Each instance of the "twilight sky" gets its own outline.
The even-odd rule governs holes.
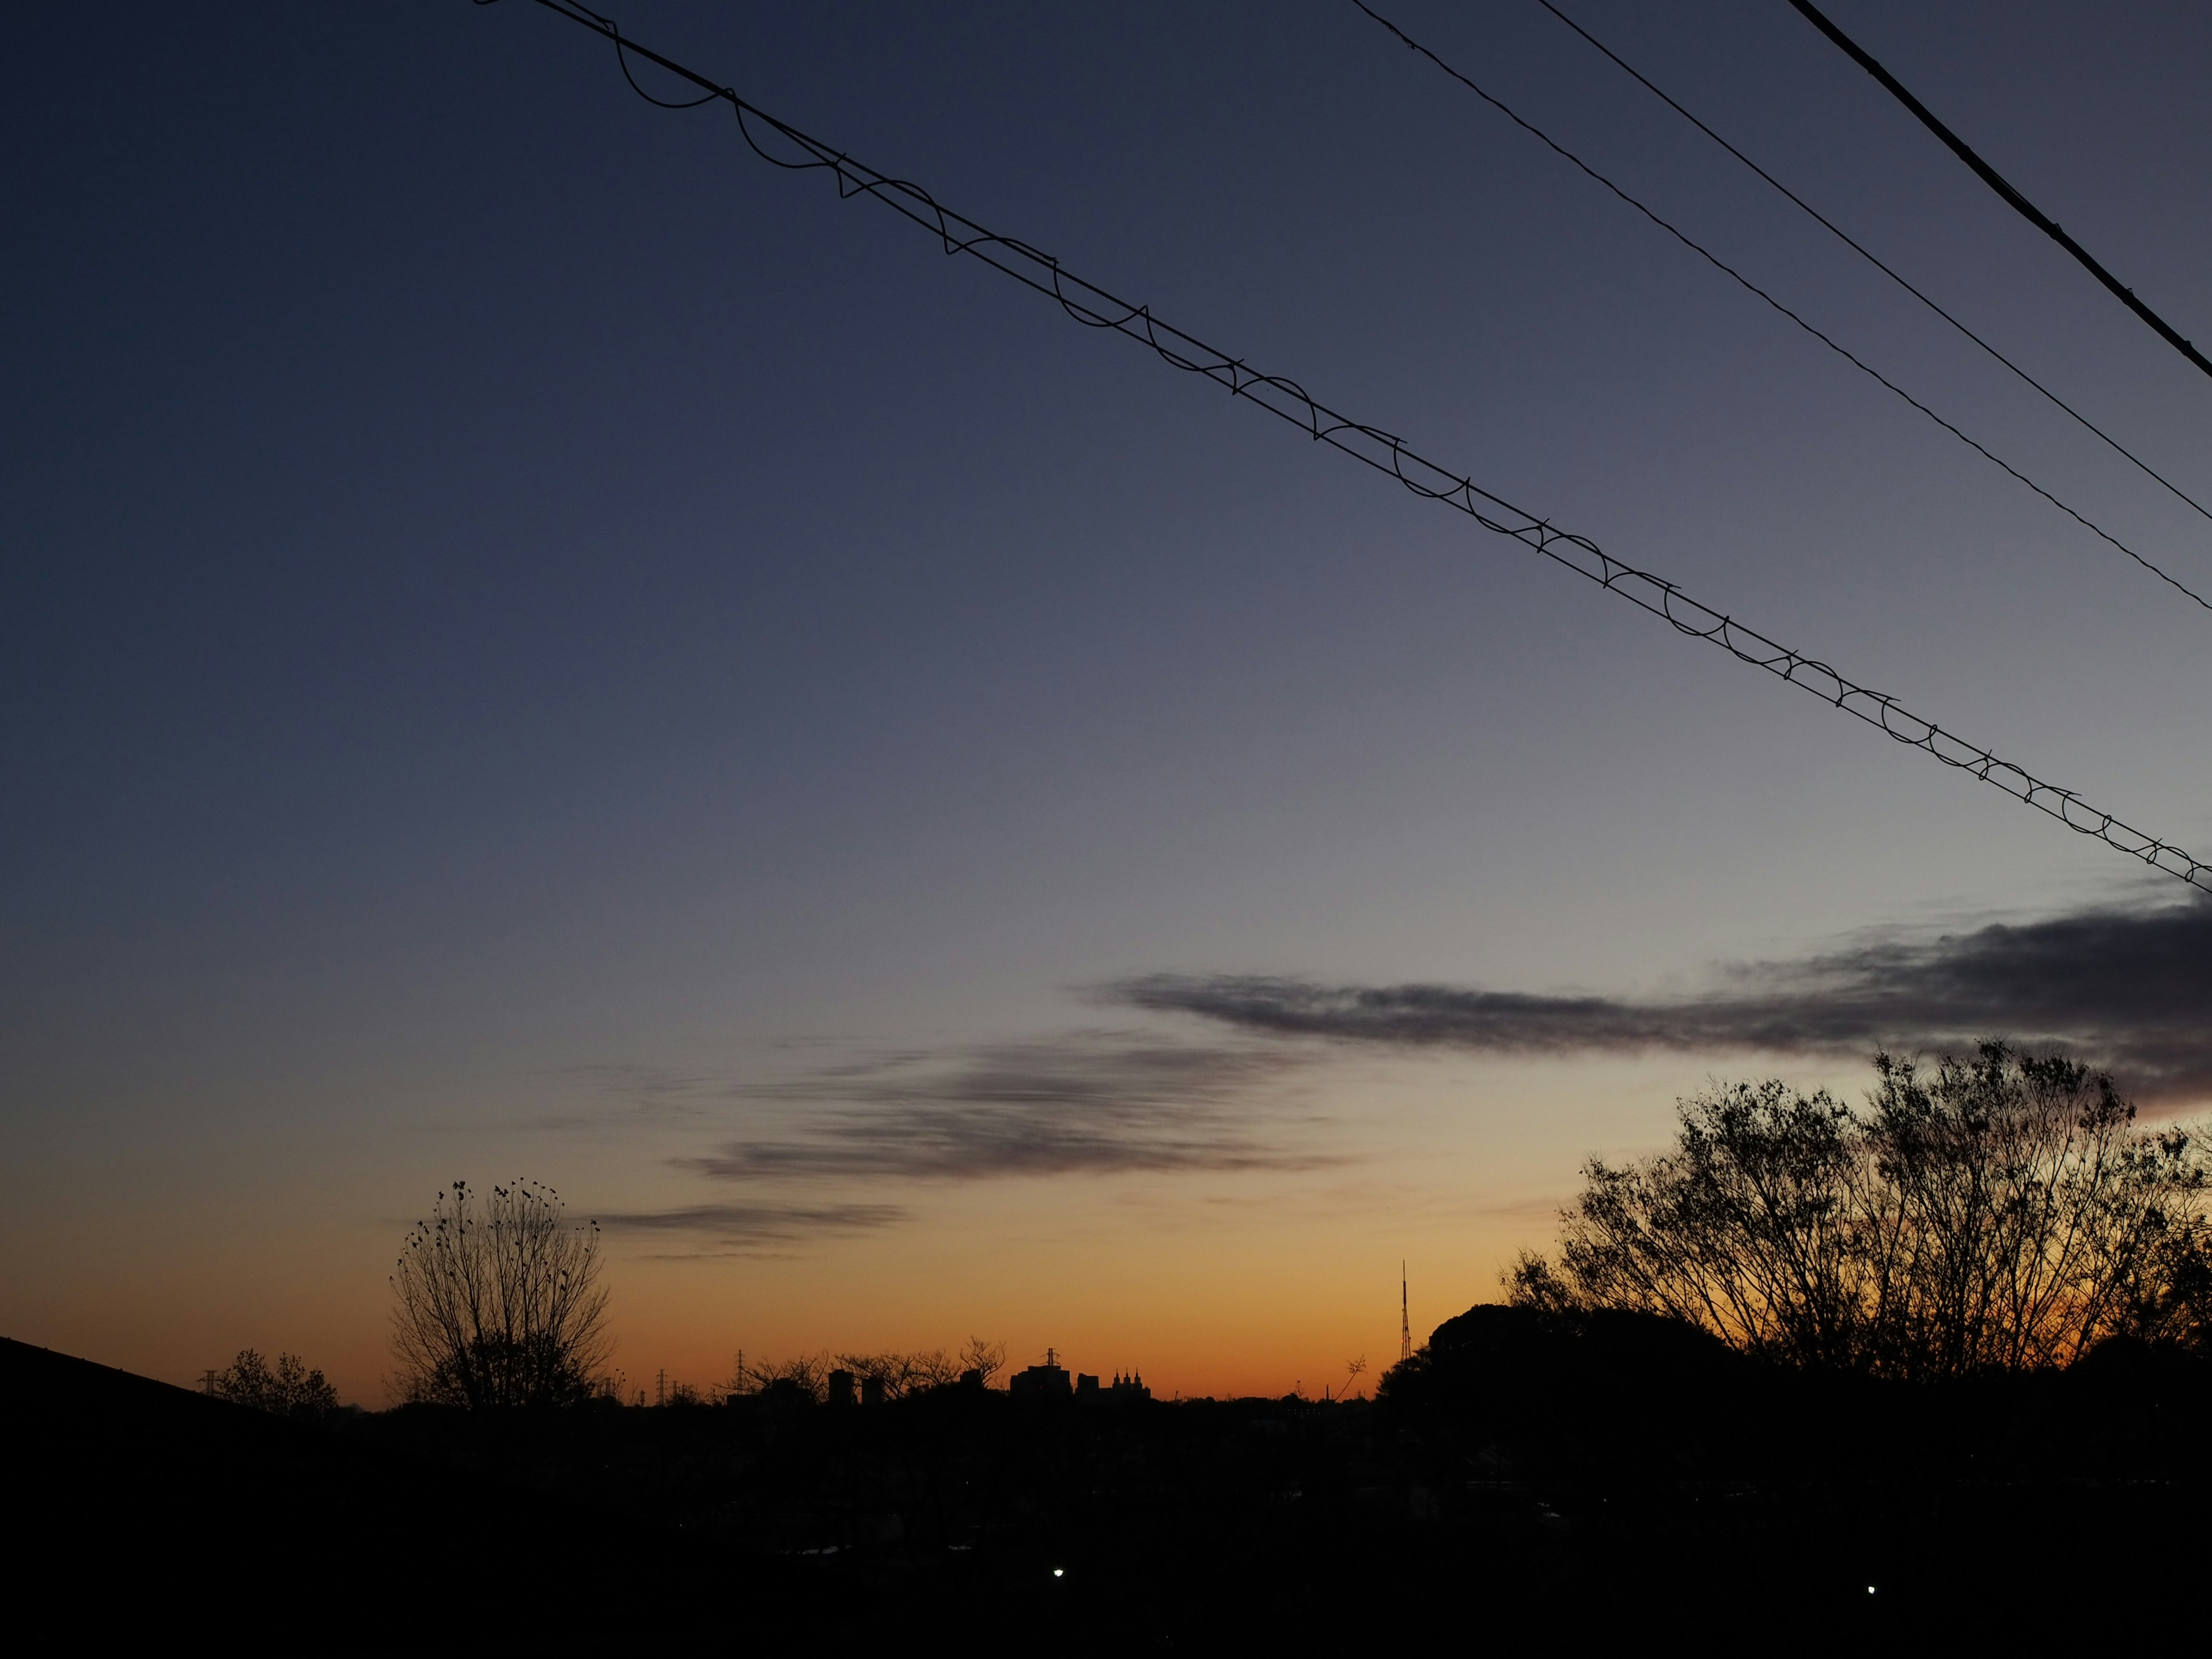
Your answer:
[[[300,1351],[356,1399],[380,1402],[385,1273],[442,1182],[534,1175],[606,1226],[622,1365],[708,1381],[748,1354],[1003,1339],[1185,1392],[1308,1389],[1395,1357],[1397,1262],[1410,1261],[1417,1334],[1492,1291],[1514,1249],[1541,1243],[1584,1155],[1648,1150],[1707,1078],[1771,1071],[1857,1092],[1876,1044],[1936,1049],[1987,1033],[2066,1042],[2163,1114],[2212,1103],[2212,904],[1660,624],[935,246],[884,210],[753,160],[725,112],[652,110],[589,35],[524,1],[44,9],[21,21],[4,70],[0,845],[0,1331],[182,1381],[248,1345]],[[2211,618],[1751,300],[1340,0],[1220,7],[632,3],[623,25],[799,125],[1348,411],[2201,856],[2212,843]],[[2187,490],[2212,500],[2212,386],[2016,217],[1781,0],[1562,3],[1583,24]],[[2212,586],[2212,529],[1978,357],[1528,0],[1377,7],[1942,414],[2200,589]],[[1830,15],[2185,333],[2212,337],[2212,12],[2181,1],[1835,0]]]

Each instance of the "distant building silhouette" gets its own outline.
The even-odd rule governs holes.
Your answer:
[[[1151,1390],[1142,1382],[1141,1375],[1133,1370],[1126,1376],[1116,1372],[1107,1397],[1112,1404],[1134,1404],[1151,1401]]]
[[[1072,1394],[1070,1374],[1057,1363],[1056,1350],[1048,1347],[1045,1363],[1027,1367],[1009,1379],[1009,1391],[1016,1396],[1044,1399],[1068,1399]],[[1095,1389],[1096,1377],[1091,1380]]]
[[[1139,1374],[1133,1371],[1126,1375],[1116,1371],[1109,1386],[1102,1386],[1100,1377],[1079,1373],[1075,1382],[1075,1398],[1080,1404],[1125,1406],[1149,1401],[1152,1396]]]
[[[1097,1374],[1079,1373],[1073,1376],[1058,1364],[1056,1350],[1048,1350],[1046,1362],[1016,1373],[1009,1380],[1010,1391],[1018,1396],[1043,1399],[1072,1399],[1080,1406],[1125,1406],[1148,1401],[1152,1396],[1138,1372],[1115,1372],[1109,1386]]]
[[[848,1407],[855,1404],[855,1379],[853,1371],[842,1369],[830,1370],[828,1376],[828,1403],[833,1407]]]
[[[880,1406],[884,1403],[885,1388],[884,1376],[878,1373],[869,1373],[860,1378],[860,1403],[864,1406]]]

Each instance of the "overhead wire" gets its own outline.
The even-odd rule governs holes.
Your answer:
[[[2014,210],[2060,246],[2152,329],[2206,374],[2212,375],[2212,362],[2150,308],[2069,234],[2039,210],[1935,115],[1889,71],[1808,0],[1789,0],[1793,8],[1869,74]]]
[[[1755,283],[1562,144],[1363,0],[1351,0],[1353,5],[1411,50],[1474,94],[1752,295],[2029,489],[2201,608],[2212,612],[2211,601],[1998,455]]]
[[[2212,892],[2212,866],[2087,802],[2075,791],[2047,781],[1905,708],[1894,696],[1878,692],[1687,596],[1675,583],[1613,557],[1586,536],[1566,532],[1412,449],[1401,437],[1334,411],[1286,376],[1262,372],[1068,270],[1056,258],[945,207],[921,185],[883,173],[752,104],[733,89],[623,35],[614,21],[574,0],[534,1],[612,43],[626,70],[631,55],[658,66],[732,108],[744,142],[763,160],[784,170],[829,172],[842,200],[866,195],[935,236],[946,256],[966,255],[1054,301],[1073,321],[1143,343],[1171,367],[1201,376],[1352,459],[1394,478],[1416,496],[1448,506],[1668,623],[1677,632],[1709,643],[2062,823],[2183,881]],[[789,145],[781,155],[763,141]]]
[[[1871,265],[2063,413],[2196,513],[2212,522],[2212,511],[2141,459],[1838,225],[1638,70],[1551,0],[1535,0],[1537,3]]]

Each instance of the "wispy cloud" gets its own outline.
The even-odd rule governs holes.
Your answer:
[[[734,1141],[714,1155],[682,1161],[700,1172],[730,1182],[797,1176],[955,1179],[1130,1171],[1304,1170],[1343,1160],[1310,1144],[1311,1117],[1285,1097],[1285,1079],[1308,1061],[1274,1045],[1181,1043],[1139,1031],[1089,1030],[1032,1041],[904,1052],[820,1069],[781,1083],[745,1085],[744,1097],[810,1108],[789,1133]]]
[[[680,1248],[668,1253],[682,1256],[770,1254],[783,1247],[824,1236],[850,1235],[893,1226],[908,1219],[908,1212],[901,1206],[878,1203],[856,1203],[806,1206],[776,1204],[715,1203],[649,1212],[604,1213],[595,1218],[611,1232],[639,1234],[665,1239]]]
[[[1282,976],[1151,975],[1111,985],[1108,994],[1141,1010],[1194,1015],[1243,1031],[1379,1045],[1540,1054],[1600,1052],[1748,1050],[1808,1055],[1863,1054],[1879,1044],[1900,1051],[1960,1050],[1985,1035],[2064,1045],[2080,1056],[2109,1066],[2143,1100],[2166,1103],[2212,1098],[2212,902],[2154,908],[2091,910],[2026,925],[1994,925],[1934,938],[1870,937],[1800,958],[1735,966],[1703,994],[1656,1000],[1539,994],[1423,983],[1358,986]]]
[[[520,1130],[604,1131],[612,1128],[682,1127],[708,1115],[717,1097],[726,1097],[730,1090],[726,1080],[713,1074],[626,1062],[599,1062],[566,1066],[550,1074],[561,1079],[568,1093],[580,1085],[592,1103],[582,1109],[557,1111],[515,1121],[512,1127]]]

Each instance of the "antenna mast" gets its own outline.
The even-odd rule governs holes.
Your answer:
[[[1401,1259],[1401,1362],[1411,1358],[1410,1328],[1405,1262]]]

